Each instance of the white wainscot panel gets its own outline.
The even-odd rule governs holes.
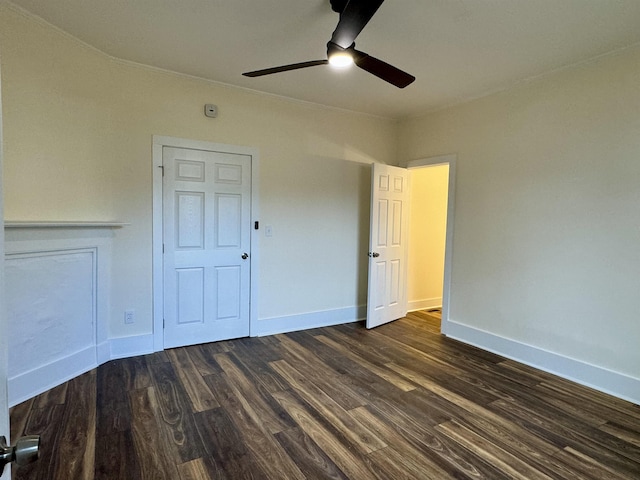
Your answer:
[[[12,400],[27,398],[34,392],[43,391],[96,365],[97,279],[97,248],[13,254],[7,254],[5,262],[6,282],[7,316],[9,324],[9,383]]]

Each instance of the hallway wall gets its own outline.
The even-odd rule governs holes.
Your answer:
[[[409,311],[437,307],[442,306],[444,264],[449,165],[437,165],[435,166],[411,169],[411,197],[410,230],[408,276],[408,293]]]

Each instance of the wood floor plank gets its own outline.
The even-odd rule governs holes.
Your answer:
[[[82,480],[91,480],[94,476],[95,452],[96,406],[96,372],[89,372],[75,378],[68,383],[67,394],[69,398],[64,405],[65,409],[63,420],[63,429],[60,434],[62,440],[58,447],[58,455],[65,460],[56,464],[56,468],[53,472],[53,476],[59,478],[70,478]]]
[[[176,466],[168,457],[171,446],[167,444],[159,428],[156,413],[159,409],[156,398],[154,386],[146,389],[134,390],[129,393],[132,412],[132,429],[134,447],[136,451],[142,477],[146,479],[171,480],[177,478],[178,474]]]
[[[476,427],[487,436],[509,448],[514,446],[530,458],[543,459],[557,452],[559,448],[524,429],[519,425],[503,418],[492,411],[480,405],[442,387],[434,382],[407,369],[390,363],[389,368],[410,378],[415,382],[451,404],[461,408],[469,414],[462,412],[457,414],[465,424]]]
[[[304,405],[289,392],[278,392],[273,395],[283,406],[296,421],[304,431],[332,460],[349,478],[360,479],[375,478],[375,474],[361,457],[353,452],[320,423],[314,417]]]
[[[159,363],[148,366],[154,387],[159,409],[159,417],[161,421],[158,425],[163,431],[167,439],[170,450],[173,454],[172,458],[178,464],[202,457],[203,451],[201,440],[196,430],[190,400],[171,363]]]
[[[468,450],[474,452],[479,456],[488,460],[511,478],[521,480],[553,480],[549,476],[538,470],[475,433],[454,421],[450,421],[439,425],[436,428],[453,440]]]
[[[612,404],[603,404],[596,400],[589,400],[582,395],[575,393],[572,395],[567,394],[569,390],[564,384],[565,382],[543,382],[536,387],[549,402],[566,411],[570,412],[571,416],[577,416],[583,419],[584,421],[594,425],[602,425],[608,421],[616,421],[618,422],[627,420],[631,417],[636,419],[638,424],[640,424],[640,411],[636,414],[632,409],[628,409],[621,411]],[[574,391],[584,392],[585,389],[574,389]]]
[[[10,438],[14,439],[24,435],[25,430],[29,416],[35,402],[39,396],[27,400],[15,406],[10,409]],[[44,408],[51,406],[49,405],[44,405]]]
[[[213,359],[213,355],[210,350],[203,345],[195,345],[185,350],[190,359],[202,377],[217,374],[222,372],[221,368],[217,364]]]
[[[13,480],[49,480],[51,477],[51,472],[55,471],[56,466],[64,461],[58,454],[57,448],[61,442],[61,425],[63,425],[64,405],[54,405],[50,407],[31,410],[24,431],[24,435],[40,435],[41,439],[40,448],[40,457],[38,461],[34,463],[20,467],[14,467],[12,470],[12,476]]]
[[[412,461],[415,457],[408,457],[405,452],[399,453],[395,447],[389,446],[371,453],[365,457],[365,461],[369,464],[370,468],[376,472],[376,477],[382,479],[400,479],[411,480],[415,479],[428,480],[444,480],[454,478],[448,475],[433,475],[420,464],[416,464]]]
[[[242,442],[246,445],[252,456],[270,478],[304,479],[304,475],[272,435],[269,430],[269,426],[261,421],[261,417],[253,408],[254,404],[248,400],[228,377],[227,372],[219,375],[207,377],[207,381],[211,384],[213,390],[217,392],[219,403],[226,411],[242,438]]]
[[[329,346],[302,332],[296,332],[279,338],[283,348],[298,357],[298,362],[313,362],[320,368],[332,367],[344,380],[344,384],[348,386],[354,382],[365,383],[375,389],[379,394],[393,396],[398,392],[404,391],[373,372],[367,367],[336,351]],[[363,395],[368,397],[370,391]]]
[[[240,339],[235,350],[234,349],[233,355],[256,380],[263,384],[268,391],[273,392],[279,391],[287,388],[280,377],[269,367],[268,362],[280,360],[282,356],[273,348],[256,339],[252,342],[246,341],[249,339]]]
[[[485,461],[471,452],[461,449],[452,441],[435,430],[435,425],[442,422],[433,422],[433,420],[416,422],[415,418],[420,418],[422,411],[425,415],[434,415],[429,410],[411,409],[404,405],[378,398],[368,408],[390,427],[394,429],[409,443],[416,449],[426,455],[442,469],[454,477],[492,479],[509,478]]]
[[[95,480],[140,480],[143,478],[135,451],[134,443],[131,431],[128,430],[124,431],[119,431],[103,436],[97,436],[96,441],[96,451],[95,466],[94,470]]]
[[[124,375],[123,379],[126,390],[133,390],[151,387],[151,380],[145,357],[141,356],[124,359],[121,363]]]
[[[495,480],[520,478],[566,480],[640,479],[640,406],[601,393],[440,335],[437,313],[412,311],[406,318],[367,331],[361,322],[264,337],[216,342],[105,363],[93,371],[11,408],[12,435],[41,434],[41,460],[13,471],[13,480],[68,480],[95,478],[101,480],[212,480],[300,478],[371,479],[440,479]]]
[[[332,348],[343,355],[349,358],[378,376],[405,392],[413,390],[417,387],[411,381],[407,381],[390,371],[386,368],[380,367],[365,360],[360,356],[355,354],[346,346],[341,345],[327,337],[323,335],[319,335],[314,338]]]
[[[318,478],[339,480],[348,478],[315,442],[301,428],[298,427],[276,433],[274,436],[297,465],[306,478]]]
[[[288,414],[282,410],[281,406],[269,395],[254,385],[238,364],[233,361],[231,353],[214,355],[217,362],[226,374],[232,387],[236,389],[240,393],[239,398],[244,399],[251,404],[251,411],[255,412],[256,416],[264,426],[266,430],[272,434],[296,426]],[[216,394],[220,393],[216,390]]]
[[[131,431],[131,411],[126,382],[124,380],[124,370],[122,365],[123,361],[111,361],[102,365],[96,372],[96,395],[97,421],[96,430],[98,435],[109,435],[116,432]]]
[[[492,409],[506,417],[521,424],[525,428],[536,433],[563,448],[570,447],[593,459],[594,461],[604,465],[612,466],[616,471],[625,472],[634,475],[640,475],[640,464],[602,445],[595,441],[593,435],[597,435],[595,427],[588,433],[579,433],[570,427],[563,425],[566,420],[561,421],[562,413],[549,418],[548,412],[536,411],[499,400],[490,405]],[[580,429],[580,423],[576,420],[576,428]]]
[[[202,377],[184,348],[176,348],[167,351],[167,354],[173,364],[176,368],[177,375],[189,397],[195,412],[202,412],[219,406],[213,394],[204,381]]]
[[[169,362],[170,360],[168,356],[167,355],[166,351],[160,351],[150,354],[148,354],[143,356],[145,360],[148,365],[159,363]]]
[[[419,478],[441,480],[454,477],[444,470],[423,451],[417,449],[401,435],[364,407],[359,407],[349,412],[354,418],[384,441],[393,448],[384,448],[368,456],[372,459],[380,459],[372,464],[377,465],[380,461],[391,462],[397,465],[394,472],[389,472],[389,478]],[[387,456],[387,460],[380,458]],[[389,466],[387,471],[393,467]],[[402,452],[401,456],[397,452]]]
[[[205,464],[202,458],[198,458],[188,462],[178,465],[179,480],[212,480],[212,479],[208,472]]]
[[[196,413],[196,425],[206,449],[208,462],[204,463],[211,478],[245,479],[268,479],[267,474],[253,457],[236,427],[223,408],[219,407],[208,411]]]
[[[284,359],[270,364],[281,376],[287,380],[292,388],[310,405],[338,430],[349,439],[365,454],[386,447],[386,444],[370,431],[358,423],[323,391],[311,382],[307,381],[302,374],[292,367]]]
[[[613,422],[607,422],[607,423],[598,427],[599,429],[624,441],[635,446],[640,447],[640,434],[637,429],[640,425],[638,425],[634,428],[627,425],[621,425],[617,423]]]
[[[65,382],[35,397],[35,401],[34,408],[45,408],[51,405],[59,405],[64,404],[66,400],[67,388],[69,382]]]
[[[315,356],[313,352],[301,346],[293,347],[287,343],[281,344],[280,353],[281,359],[293,365],[311,381],[325,392],[337,403],[347,410],[367,404],[367,400],[361,395],[355,392],[348,384],[348,377],[331,369],[327,369],[326,366],[319,357]]]
[[[635,476],[632,477],[619,473],[600,463],[588,456],[569,447],[557,453],[555,457],[569,465],[577,472],[576,478],[586,478],[600,480],[600,479],[615,480],[628,480],[639,477]]]

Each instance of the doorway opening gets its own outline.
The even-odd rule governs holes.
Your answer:
[[[411,171],[410,233],[408,267],[408,311],[424,311],[434,317],[441,317],[440,333],[446,334],[449,317],[450,284],[453,235],[453,208],[455,177],[455,155],[446,155],[411,161],[407,166]]]

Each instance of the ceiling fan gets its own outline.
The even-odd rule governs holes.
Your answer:
[[[327,46],[327,59],[309,61],[242,73],[248,77],[256,77],[293,70],[322,65],[332,64],[338,66],[346,66],[352,63],[364,70],[399,88],[403,88],[412,83],[415,77],[389,64],[356,49],[354,41],[376,12],[384,0],[330,0],[332,10],[340,14],[339,21]]]

